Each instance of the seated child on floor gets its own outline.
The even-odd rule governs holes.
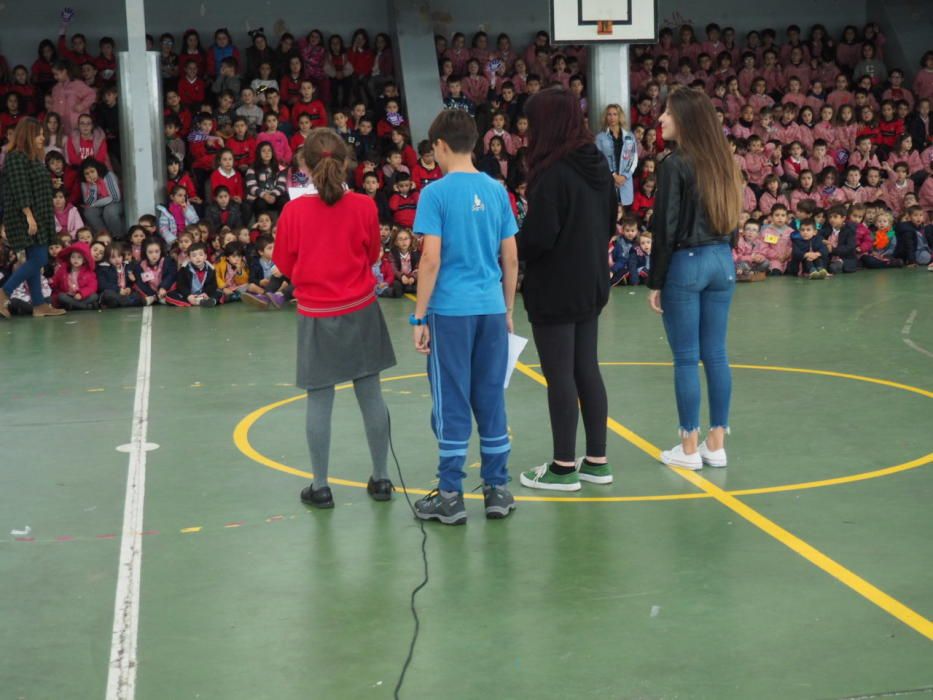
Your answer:
[[[812,219],[807,219],[801,222],[799,231],[794,232],[791,237],[793,249],[791,261],[788,274],[808,276],[810,280],[817,279],[826,279],[828,275],[826,268],[826,263],[828,256],[828,251],[822,236],[818,231],[816,222]]]
[[[741,235],[734,250],[734,258],[736,263],[737,281],[746,282],[763,280],[767,275],[771,267],[771,261],[761,252],[760,223],[756,220],[747,220],[742,228]]]
[[[628,263],[628,274],[629,284],[633,286],[643,283],[647,280],[650,269],[650,256],[652,241],[652,234],[646,230],[638,234],[637,245],[632,246],[629,252]]]
[[[116,241],[111,244],[108,257],[96,265],[96,270],[101,308],[120,308],[141,306],[143,302],[139,295],[135,293],[129,273],[130,265],[128,261],[131,257],[127,245],[120,241]]]
[[[274,238],[269,235],[260,235],[255,242],[257,256],[250,261],[249,285],[247,290],[242,296],[243,301],[262,309],[267,309],[270,304],[276,308],[280,308],[293,297],[292,288],[288,279],[284,277],[273,262],[274,246]]]
[[[249,272],[245,259],[244,251],[242,245],[237,242],[233,242],[225,245],[223,249],[223,257],[215,264],[216,283],[222,294],[220,304],[240,300],[241,294],[247,290],[249,283]]]
[[[205,244],[199,242],[190,244],[187,253],[188,260],[178,271],[175,289],[167,296],[167,301],[170,305],[189,307],[197,306],[202,307],[212,307],[216,306],[221,295],[218,289],[217,280],[214,268],[207,260],[207,248]]]

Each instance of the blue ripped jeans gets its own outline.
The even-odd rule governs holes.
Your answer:
[[[675,390],[681,437],[699,430],[701,395],[698,364],[702,358],[708,386],[711,427],[728,429],[732,382],[726,347],[728,318],[735,285],[735,267],[730,246],[724,243],[676,251],[673,255],[664,286],[661,292],[662,318],[673,355]]]

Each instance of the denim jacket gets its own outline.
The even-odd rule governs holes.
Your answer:
[[[614,143],[612,134],[607,130],[596,135],[595,143],[600,152],[606,157],[611,173],[622,175],[627,178],[625,184],[617,188],[620,202],[627,206],[632,203],[634,196],[633,178],[638,162],[638,150],[636,141],[632,133],[622,129],[622,145],[620,163],[616,162]]]

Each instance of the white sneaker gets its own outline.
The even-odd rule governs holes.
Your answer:
[[[705,466],[714,467],[718,468],[727,466],[727,460],[726,453],[724,448],[714,451],[708,449],[705,440],[698,445],[698,452]]]
[[[699,451],[689,455],[684,453],[682,445],[678,445],[667,451],[661,452],[661,461],[668,466],[673,466],[695,471],[703,468],[703,461]]]

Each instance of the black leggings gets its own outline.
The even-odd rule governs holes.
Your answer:
[[[575,451],[578,415],[582,410],[586,441],[586,456],[603,457],[606,453],[607,418],[608,414],[607,396],[597,359],[598,317],[585,322],[573,324],[533,325],[533,333],[541,364],[541,369],[548,383],[548,401],[553,441],[554,461],[571,462],[576,458]]]

